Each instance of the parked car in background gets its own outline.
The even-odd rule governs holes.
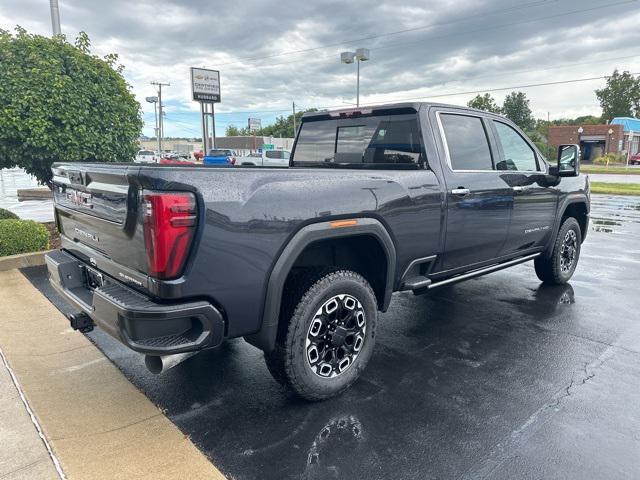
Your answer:
[[[134,163],[158,163],[158,157],[154,151],[148,150],[139,150],[134,159]]]
[[[236,165],[254,166],[277,167],[289,167],[290,152],[285,150],[265,150],[260,153],[254,153],[247,156],[241,156],[236,158]]]
[[[161,159],[175,160],[179,158],[177,154],[173,152],[162,152],[161,157]]]
[[[236,155],[234,151],[229,149],[211,149],[203,158],[203,165],[224,165],[231,166],[236,163]]]
[[[180,164],[190,165],[194,165],[194,162],[188,159],[187,159],[180,157],[177,156],[169,158],[166,157],[161,159],[159,163],[161,164],[182,165]]]
[[[629,164],[634,165],[640,165],[640,152],[638,152],[630,157],[629,162]]]

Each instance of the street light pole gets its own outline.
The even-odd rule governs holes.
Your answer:
[[[296,133],[296,117],[295,102],[292,102],[293,118],[293,136],[295,139]]]
[[[60,35],[61,33],[60,19],[59,10],[58,0],[50,0],[50,10],[52,26],[52,30],[53,36]]]
[[[355,52],[347,51],[341,53],[341,62],[346,64],[357,63],[357,77],[356,100],[356,106],[359,107],[360,80],[360,61],[368,61],[370,58],[370,53],[369,49],[359,48]]]
[[[359,58],[356,62],[357,66],[357,90],[356,107],[359,107],[359,101],[360,81],[360,61]]]
[[[154,104],[154,111],[155,127],[154,131],[156,136],[158,153],[158,156],[160,156],[161,152],[160,136],[159,125],[158,111],[157,106],[159,100],[157,96],[146,97],[146,102]]]

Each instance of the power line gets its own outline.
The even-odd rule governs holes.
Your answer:
[[[408,33],[430,28],[464,22],[473,18],[478,18],[515,11],[542,5],[549,2],[549,0],[540,0],[508,8],[504,8],[480,14],[468,16],[462,19],[443,22],[438,22],[400,30],[385,32],[378,34],[365,36],[348,40],[343,40],[338,42],[302,49],[288,51],[262,56],[241,58],[232,62],[217,64],[218,67],[260,59],[265,59],[310,52],[333,47],[379,38]],[[552,0],[556,2],[561,0]]]
[[[371,103],[360,105],[363,106],[370,106],[410,101],[426,100],[444,97],[449,97],[463,95],[487,93],[536,87],[575,83],[605,79],[611,76],[607,75],[605,76],[593,77],[560,81],[539,83],[514,86],[485,89],[461,92],[452,92],[435,95],[387,100],[380,102]],[[336,106],[324,107],[323,109],[341,108],[344,105],[338,105]],[[640,71],[636,73],[631,73],[631,75],[640,75]]]
[[[472,30],[465,30],[453,33],[427,36],[418,41],[399,43],[369,48],[373,51],[377,51],[419,44],[423,44],[425,40],[453,37],[486,31],[542,21],[590,12],[606,8],[639,2],[636,0],[624,0],[585,9],[585,8],[578,9],[547,16],[495,25]],[[387,36],[395,32],[389,32],[385,34],[373,35],[350,41],[328,44],[310,48],[283,52],[276,54],[242,58],[231,62],[216,64],[215,67],[237,64],[255,60],[263,60],[283,56],[309,52],[357,42],[364,40]],[[273,63],[261,65],[253,65],[254,68],[270,67],[292,63],[299,63],[299,60],[289,62]],[[416,30],[427,28],[431,26],[439,26],[438,23],[421,27],[416,27]],[[474,17],[467,17],[461,20],[448,22],[453,23],[461,22]],[[319,58],[329,58],[329,54]]]
[[[639,0],[624,0],[588,8],[584,8],[547,16],[513,22],[481,28],[473,30],[468,30],[425,38],[428,39],[454,37],[498,29],[549,20],[566,16],[587,13],[603,9],[637,2]],[[399,43],[374,48],[370,49],[376,51],[409,46],[423,43],[423,40],[418,41]]]
[[[629,55],[583,62],[579,62],[568,64],[544,66],[539,68],[518,70],[504,71],[498,75],[492,74],[472,77],[464,81],[472,81],[478,79],[502,78],[506,75],[535,72],[558,69],[572,68],[578,66],[629,59],[640,57],[640,55]],[[246,111],[235,111],[220,113],[217,115],[231,115],[250,114],[273,113],[285,113],[290,111],[290,109],[284,109],[280,110],[268,110]],[[171,115],[193,115],[197,112],[172,112]],[[241,124],[244,122],[240,121],[218,121],[221,123]],[[298,110],[309,110],[304,105],[297,104]],[[343,105],[327,108],[334,108],[345,107]],[[487,92],[489,90],[483,90],[477,93]],[[145,115],[154,115],[151,113],[145,113]]]

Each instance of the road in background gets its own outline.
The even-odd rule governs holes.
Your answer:
[[[23,219],[35,220],[41,222],[48,222],[53,221],[53,205],[52,200],[42,200],[18,201],[17,194],[18,189],[39,187],[35,178],[29,175],[23,169],[0,169],[0,207],[11,211],[15,213]]]
[[[361,379],[342,396],[322,403],[305,403],[279,386],[269,375],[260,352],[239,339],[227,342],[220,348],[203,352],[159,376],[148,373],[142,358],[97,329],[89,335],[102,351],[229,477],[239,479],[349,478],[353,479],[410,478],[640,478],[640,388],[640,326],[635,289],[640,265],[640,198],[593,196],[592,224],[576,274],[570,284],[556,287],[540,285],[530,263],[417,296],[407,292],[396,294],[388,312],[380,316],[376,347],[371,361]],[[45,270],[37,266],[23,273],[63,311],[70,309],[49,287]]]

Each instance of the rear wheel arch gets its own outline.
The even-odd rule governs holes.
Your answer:
[[[395,280],[396,250],[390,235],[381,222],[372,218],[358,218],[356,225],[334,229],[330,221],[311,224],[304,227],[288,242],[275,264],[269,277],[263,312],[261,329],[256,333],[244,337],[252,345],[269,352],[274,346],[278,328],[285,285],[293,271],[301,267],[318,268],[322,267],[350,269],[362,274],[372,286],[376,295],[379,310],[385,311],[389,304]],[[329,251],[336,256],[339,262],[322,262]],[[376,269],[378,260],[384,262],[380,269]],[[347,258],[352,252],[357,252],[353,258]],[[367,260],[372,261],[368,266]],[[384,274],[379,273],[383,268]]]

